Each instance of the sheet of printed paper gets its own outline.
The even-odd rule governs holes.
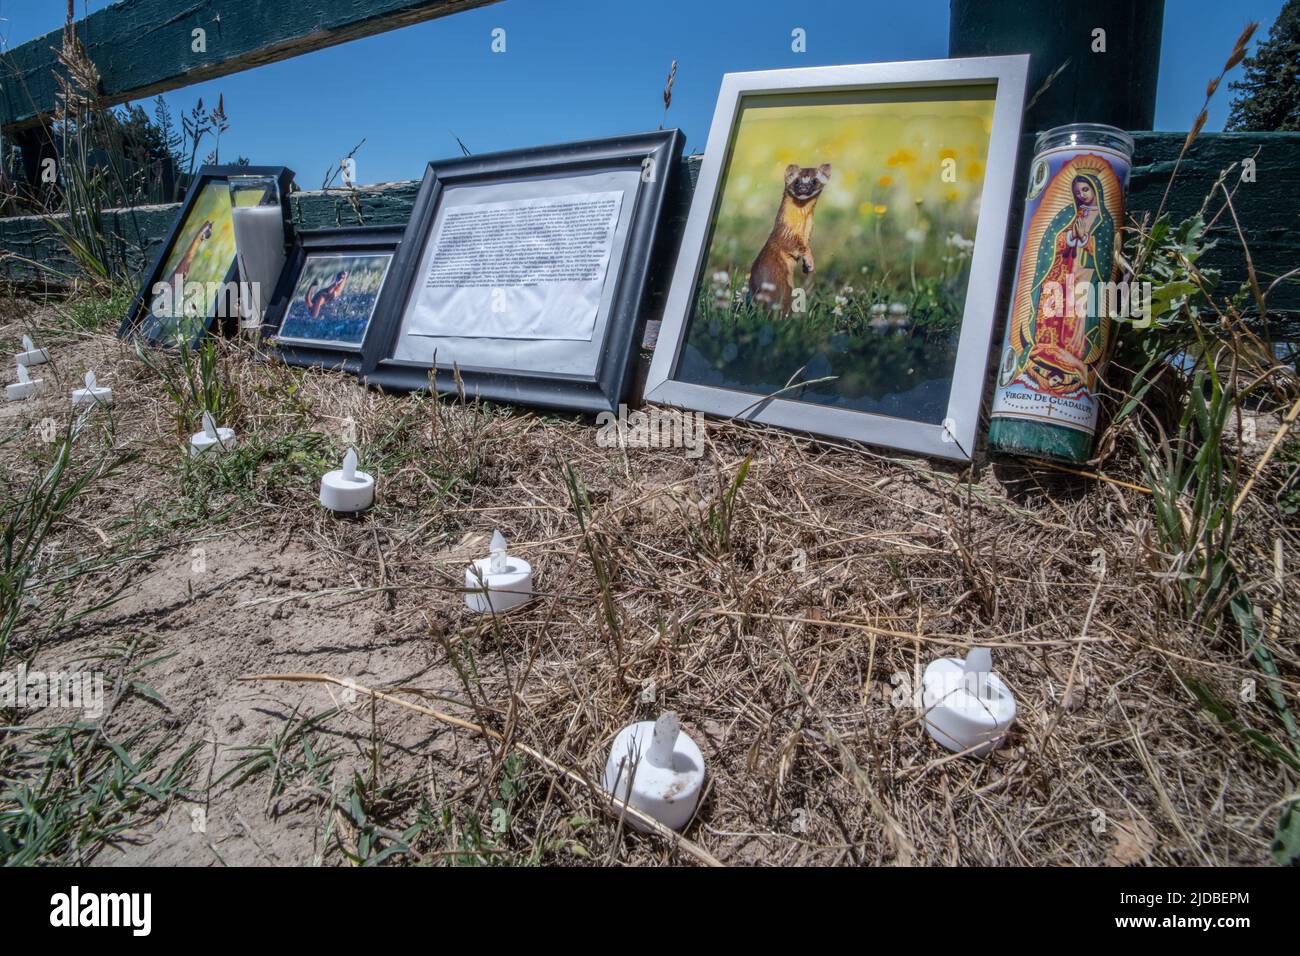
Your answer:
[[[403,328],[407,335],[591,341],[608,268],[623,195],[619,190],[445,207],[428,245]]]

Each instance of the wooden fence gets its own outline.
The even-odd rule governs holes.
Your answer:
[[[390,29],[495,2],[491,0],[196,0],[178,5],[175,0],[124,0],[77,23],[77,34],[101,73],[101,91],[105,105],[128,101]],[[1256,169],[1254,181],[1237,184],[1234,202],[1237,218],[1221,217],[1212,233],[1218,244],[1204,264],[1219,269],[1232,288],[1246,280],[1243,235],[1254,266],[1264,285],[1300,265],[1300,192],[1300,133],[1201,134],[1183,161],[1166,207],[1176,219],[1195,213],[1225,167],[1252,158]],[[17,47],[0,62],[0,127],[6,140],[21,143],[30,166],[49,147],[48,115],[55,102],[58,32]],[[405,224],[419,184],[413,180],[338,190],[298,192],[290,197],[295,228],[310,228],[356,224]],[[45,219],[33,215],[0,219],[0,252],[6,252],[0,275],[11,280],[41,280],[42,273],[31,261],[68,274],[76,269]],[[1157,210],[1186,134],[1137,131],[1129,209],[1139,216]],[[155,252],[179,207],[164,205],[110,211],[105,230],[133,266],[142,266]],[[1274,335],[1294,341],[1300,328],[1300,278],[1281,282],[1269,298]],[[684,223],[699,158],[687,158],[672,216]],[[1027,0],[1026,22],[1032,27],[1035,9],[1055,7],[1046,0]],[[205,50],[195,50],[194,30],[206,30]],[[1018,237],[1018,223],[1012,223],[1012,242]]]

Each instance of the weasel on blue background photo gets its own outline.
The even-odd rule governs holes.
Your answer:
[[[279,332],[279,338],[298,341],[359,345],[363,340],[392,258],[390,253],[353,255],[343,254],[307,256]]]

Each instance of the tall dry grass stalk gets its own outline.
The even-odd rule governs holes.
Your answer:
[[[662,95],[664,106],[664,114],[658,129],[663,129],[666,122],[672,99],[672,93],[678,64],[676,59],[673,59]]]
[[[1201,109],[1196,116],[1180,150],[1154,218],[1158,219],[1165,209],[1169,194],[1183,160],[1188,150],[1202,130],[1208,119],[1208,106],[1226,74],[1243,60],[1247,53],[1249,43],[1259,25],[1257,21],[1250,21],[1238,37],[1220,73],[1207,84],[1204,102]]]

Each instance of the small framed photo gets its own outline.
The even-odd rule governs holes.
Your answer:
[[[288,222],[288,195],[295,173],[286,167],[229,166],[205,165],[196,172],[176,219],[145,277],[118,331],[121,338],[139,337],[151,344],[168,347],[196,344],[216,324],[237,323],[240,315],[240,288],[229,181],[233,176],[267,176],[277,180],[283,219]],[[242,200],[255,204],[259,197],[247,192]]]
[[[264,318],[263,334],[277,356],[292,365],[322,367],[356,373],[360,367],[361,350],[401,241],[404,227],[374,226],[303,231],[299,232]]]
[[[648,401],[957,460],[972,457],[989,352],[1012,192],[1028,60],[1027,55],[784,70],[724,75],[646,386]]]
[[[429,164],[363,351],[361,378],[370,385],[397,390],[429,389],[455,391],[457,372],[469,396],[518,404],[589,413],[613,410],[626,398],[644,322],[652,269],[662,240],[660,225],[680,159],[683,138],[677,130],[667,130],[609,139],[453,159]]]

